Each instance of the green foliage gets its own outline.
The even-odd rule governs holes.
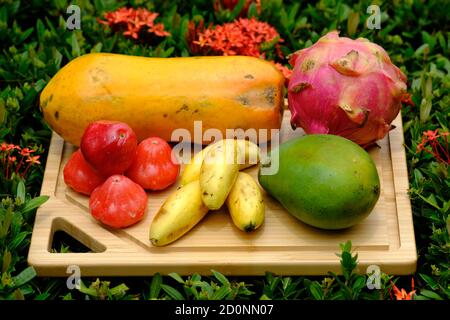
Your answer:
[[[32,0],[28,1],[8,0],[0,3],[0,140],[40,150],[42,165],[32,169],[25,180],[16,179],[7,183],[0,177],[2,199],[0,207],[0,262],[1,268],[0,299],[133,299],[139,296],[148,299],[243,299],[250,298],[273,299],[388,299],[391,278],[383,273],[379,290],[368,290],[366,284],[367,276],[358,274],[357,255],[351,252],[351,243],[343,244],[340,256],[342,268],[341,276],[331,273],[325,278],[276,276],[269,273],[264,278],[228,279],[214,270],[212,276],[206,278],[196,274],[183,278],[171,273],[170,277],[153,276],[150,285],[143,285],[144,279],[114,279],[120,283],[111,287],[112,281],[88,279],[79,291],[68,291],[62,279],[36,279],[34,270],[26,266],[26,255],[36,207],[45,202],[45,197],[35,197],[39,192],[50,134],[38,106],[39,94],[52,76],[64,65],[79,55],[91,52],[114,52],[135,55],[161,57],[190,56],[187,34],[189,21],[204,21],[205,26],[231,21],[240,15],[240,8],[246,2],[241,0],[234,10],[215,11],[212,0],[173,1],[59,0]],[[430,1],[411,0],[405,1],[377,1],[381,8],[381,29],[369,30],[365,24],[370,14],[366,10],[373,1],[324,0],[313,2],[286,0],[262,0],[260,11],[254,3],[248,9],[247,16],[268,22],[276,28],[284,40],[281,47],[284,56],[310,45],[329,30],[338,29],[342,36],[365,37],[384,47],[389,53],[391,58],[408,76],[409,88],[415,107],[405,106],[402,111],[414,223],[419,258],[418,273],[414,276],[418,299],[449,299],[450,256],[449,233],[450,189],[449,166],[436,160],[431,154],[417,151],[417,146],[422,142],[423,132],[430,130],[449,131],[450,115],[450,35],[447,16],[450,11],[450,2],[444,0]],[[156,21],[163,23],[170,36],[151,43],[128,39],[97,22],[106,13],[124,5],[146,8],[160,13]],[[70,3],[81,6],[81,30],[70,31],[65,27],[66,9]],[[410,278],[399,277],[393,280],[397,286],[410,283]],[[64,252],[71,249],[65,246],[57,249]],[[267,50],[273,44],[266,43]]]
[[[212,269],[213,278],[208,281],[202,280],[202,276],[197,273],[195,273],[184,281],[182,277],[175,273],[168,274],[179,286],[182,286],[182,290],[177,289],[173,286],[162,283],[161,276],[158,274],[154,276],[150,290],[150,299],[158,298],[158,293],[164,292],[162,295],[162,299],[166,299],[183,300],[187,299],[204,300],[221,300],[242,299],[246,299],[254,293],[248,289],[248,285],[243,282],[229,281],[224,275]]]
[[[16,266],[23,265],[23,254],[26,253],[32,228],[26,221],[35,209],[45,202],[49,197],[43,196],[32,198],[26,194],[24,183],[22,181],[18,183],[14,198],[8,197],[2,199],[0,205],[0,265],[1,269],[0,286],[0,299],[24,299],[26,295],[32,294],[33,290],[29,283],[36,275],[35,270],[31,267],[26,268],[18,273]]]
[[[342,276],[331,272],[329,277],[315,280],[311,278],[298,277],[298,278],[275,276],[270,273],[267,274],[261,299],[293,299],[330,300],[347,300],[368,299],[373,300],[386,298],[390,289],[389,282],[391,278],[385,274],[381,274],[380,283],[380,288],[371,290],[367,288],[368,276],[356,273],[357,263],[357,254],[351,254],[351,242],[349,241],[340,245],[341,253],[337,255],[342,258],[340,259]]]

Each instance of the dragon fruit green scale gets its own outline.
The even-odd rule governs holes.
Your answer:
[[[294,67],[288,89],[288,99],[291,112],[291,124],[293,128],[300,127],[308,134],[316,133],[341,135],[363,146],[367,146],[384,137],[391,128],[390,124],[398,114],[401,107],[401,97],[406,91],[406,76],[392,62],[384,49],[364,38],[353,40],[349,38],[339,37],[338,31],[333,31],[320,38],[315,44],[308,48],[298,51],[291,56],[290,62]]]

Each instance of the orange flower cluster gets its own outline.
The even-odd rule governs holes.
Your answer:
[[[134,39],[138,39],[142,32],[146,32],[148,34],[153,34],[160,37],[168,36],[171,34],[164,30],[164,25],[161,23],[153,23],[159,14],[157,13],[151,12],[144,8],[140,8],[136,9],[123,7],[113,12],[109,12],[105,14],[105,20],[99,20],[100,23],[110,26],[114,30],[124,30],[123,35],[130,37]]]
[[[422,141],[417,147],[416,151],[419,152],[424,151],[434,156],[437,161],[450,165],[450,160],[449,145],[448,140],[449,132],[443,132],[439,134],[437,129],[435,130],[430,130],[423,132]],[[430,148],[426,148],[428,145],[431,146],[431,151]]]
[[[31,166],[36,164],[40,164],[39,155],[32,155],[37,150],[33,150],[26,147],[22,149],[20,146],[3,142],[0,146],[0,166],[2,169],[0,172],[3,172],[3,176],[7,179],[11,178],[13,174],[24,178]]]
[[[392,281],[391,282],[396,300],[413,300],[416,290],[414,290],[414,280],[412,277],[411,282],[412,282],[411,289],[411,290],[408,294],[405,289],[398,289]],[[392,291],[390,291],[391,298],[393,299]]]
[[[408,105],[414,107],[415,105],[412,99],[412,97],[410,93],[404,93],[402,97],[401,96],[401,100],[402,104]]]
[[[211,26],[199,32],[198,37],[194,42],[207,53],[211,51],[215,54],[228,55],[244,55],[265,58],[265,54],[261,48],[263,44],[275,42],[275,47],[280,57],[282,56],[278,45],[284,41],[275,29],[267,23],[258,21],[254,19],[245,19],[241,18],[236,21],[213,27]]]
[[[196,26],[193,21],[189,23],[188,40],[192,54],[212,54],[229,56],[230,55],[241,55],[257,57],[265,59],[266,55],[263,49],[264,45],[272,43],[279,57],[283,58],[280,48],[280,45],[283,41],[276,29],[265,22],[261,22],[254,19],[245,19],[241,18],[236,21],[213,27],[211,25],[205,29],[202,21]],[[272,61],[278,69],[282,72],[286,79],[290,78],[292,71],[279,63],[276,63]]]

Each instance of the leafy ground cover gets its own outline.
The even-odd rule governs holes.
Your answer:
[[[381,8],[381,29],[368,29],[365,23],[371,13],[366,10],[372,2],[325,0],[314,3],[303,1],[194,0],[190,1],[123,1],[101,0],[71,2],[81,8],[81,30],[66,29],[68,0],[35,0],[25,1],[8,0],[0,2],[0,139],[2,143],[0,153],[0,299],[309,299],[449,299],[450,256],[449,227],[450,196],[449,141],[450,105],[450,38],[448,19],[449,1],[421,1],[417,0],[376,2]],[[84,278],[80,290],[68,290],[65,279],[37,278],[34,269],[27,266],[26,259],[36,208],[46,200],[46,196],[38,196],[51,132],[42,118],[38,102],[39,93],[52,76],[65,64],[77,56],[91,52],[112,52],[143,56],[162,57],[214,54],[243,54],[260,56],[277,64],[285,75],[289,77],[288,55],[317,41],[320,36],[334,29],[340,30],[342,36],[365,37],[383,46],[408,77],[410,99],[406,98],[402,112],[416,239],[419,259],[417,273],[410,277],[394,277],[383,273],[380,290],[367,289],[367,276],[357,274],[357,253],[351,251],[351,243],[341,244],[340,252],[343,275],[330,274],[325,277],[288,277],[268,273],[265,277],[225,277],[216,271],[209,277],[194,274],[184,278],[174,274],[163,278],[158,274],[151,278]],[[63,238],[60,246],[54,249],[62,252],[75,251],[78,245]],[[123,10],[115,14],[106,14],[123,7],[141,9],[137,11]],[[230,33],[235,35],[224,42],[223,36]],[[131,14],[136,23],[125,23]]]

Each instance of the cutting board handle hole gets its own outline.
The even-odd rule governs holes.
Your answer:
[[[66,220],[62,218],[57,218],[53,220],[51,231],[51,235],[49,243],[48,250],[51,253],[89,253],[91,252],[98,253],[106,251],[106,247],[102,244],[82,231]]]

